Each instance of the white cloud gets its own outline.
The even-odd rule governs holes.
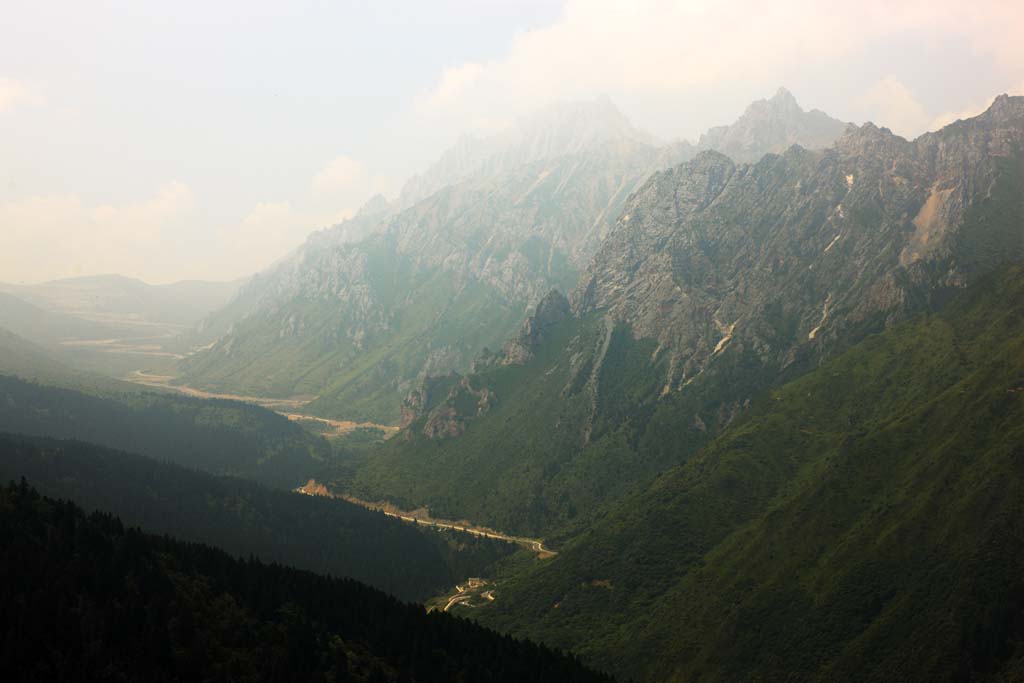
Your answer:
[[[315,218],[297,211],[289,201],[261,202],[254,206],[239,223],[223,227],[217,232],[218,243],[217,250],[223,254],[231,254],[232,267],[243,274],[259,271],[297,247],[317,225],[312,222]]]
[[[458,66],[446,68],[442,74],[438,86],[431,91],[416,98],[414,105],[417,111],[429,114],[442,111],[471,87],[484,71],[484,66],[474,62],[469,62]]]
[[[373,173],[363,163],[350,157],[342,155],[335,158],[325,165],[311,180],[311,191],[315,199],[316,207],[320,213],[327,211],[337,214],[339,206],[346,208],[340,210],[350,211],[359,206],[376,194],[389,194],[395,190],[395,184],[393,180],[385,176]]]
[[[505,58],[482,64],[466,64],[447,69],[435,89],[420,96],[421,112],[472,119],[494,117],[494,109],[528,110],[553,97],[569,98],[601,92],[631,91],[652,92],[676,91],[729,79],[749,79],[770,76],[782,65],[811,55],[839,55],[856,42],[847,22],[847,13],[826,3],[795,0],[768,5],[763,3],[671,2],[652,0],[625,3],[597,0],[570,0],[560,21],[518,36]]]
[[[326,224],[331,225],[335,225],[353,217],[356,213],[357,209],[349,208],[345,208],[334,213]]]
[[[350,208],[332,211],[319,211],[305,207],[298,207],[287,201],[271,202],[261,202],[254,206],[239,223],[221,228],[216,235],[217,245],[215,250],[222,254],[230,254],[234,277],[246,275],[263,270],[301,245],[313,231],[340,223],[354,214],[355,210]]]
[[[929,127],[932,118],[907,86],[894,76],[889,75],[875,84],[857,100],[865,110],[874,113],[876,124],[890,128],[893,132],[909,139]]]
[[[13,79],[5,78],[0,78],[0,114],[4,113],[24,104],[39,104],[42,100],[40,94],[34,89],[22,82]]]
[[[119,273],[142,278],[155,283],[189,278],[228,279],[244,276],[263,269],[300,245],[312,232],[348,219],[367,197],[374,178],[350,173],[357,194],[345,198],[346,165],[332,162],[321,175],[319,188],[335,193],[323,198],[307,197],[299,204],[288,201],[266,201],[257,203],[238,220],[211,228],[197,209],[197,201],[190,188],[180,181],[167,182],[146,200],[120,203],[90,203],[75,194],[37,196],[0,203],[0,282],[34,282],[86,274]]]
[[[929,130],[937,130],[945,126],[958,120],[971,118],[980,114],[986,110],[992,103],[992,98],[984,103],[977,103],[968,106],[958,111],[946,111],[933,118],[927,128]]]
[[[118,204],[88,204],[76,195],[37,196],[0,204],[0,277],[7,280],[32,281],[90,273],[129,272],[141,270],[141,265],[151,266],[174,238],[170,231],[193,211],[195,203],[192,193],[185,184],[175,181],[163,185],[152,198],[141,202]]]
[[[923,1],[862,0],[843,3],[797,0],[719,2],[708,0],[636,0],[627,4],[612,0],[569,0],[561,17],[555,23],[520,34],[503,57],[487,62],[469,62],[446,69],[435,86],[415,99],[419,117],[440,122],[459,121],[455,128],[471,127],[475,122],[509,118],[534,109],[551,99],[575,99],[608,92],[620,100],[694,96],[721,83],[765,94],[811,65],[834,64],[837,79],[852,62],[866,62],[873,46],[888,39],[902,40],[906,36],[948,37],[990,57],[1007,69],[1024,67],[1024,3],[991,0],[965,4],[951,0]],[[879,119],[885,110],[901,115],[900,124],[911,135],[922,131],[939,112],[915,112],[912,97],[889,82],[876,95],[880,110],[869,117]]]
[[[331,161],[319,172],[314,177],[312,183],[312,190],[318,194],[327,194],[348,191],[355,186],[368,183],[371,175],[363,164],[347,156],[339,156]]]
[[[927,131],[935,131],[958,120],[975,117],[987,110],[994,100],[994,96],[982,101],[972,103],[960,109],[944,111],[936,115],[930,114],[914,95],[910,88],[893,76],[889,76],[875,84],[870,90],[858,99],[862,107],[877,113],[876,123],[887,126],[896,133],[908,138]],[[1007,94],[1024,94],[1024,81],[1017,85],[1006,89]]]

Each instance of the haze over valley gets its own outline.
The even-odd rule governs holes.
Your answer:
[[[752,3],[454,2],[420,4],[20,7],[0,77],[0,138],[9,160],[0,189],[0,609],[10,679],[410,681],[1024,681],[1024,48],[1024,11],[1014,4]]]

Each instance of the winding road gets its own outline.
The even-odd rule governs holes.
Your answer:
[[[415,514],[377,503],[371,503],[346,494],[336,494],[314,480],[311,480],[305,485],[295,490],[308,495],[318,495],[342,499],[369,509],[378,511],[406,522],[429,526],[434,528],[455,530],[482,537],[513,543],[537,553],[540,559],[546,559],[554,556],[558,553],[545,547],[542,540],[505,534],[486,527],[479,527],[463,522],[435,519],[425,515]]]

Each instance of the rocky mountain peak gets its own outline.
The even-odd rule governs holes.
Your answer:
[[[788,89],[783,86],[780,86],[771,100],[785,102],[790,102],[795,105],[797,104],[796,99]]]
[[[843,156],[868,156],[891,155],[910,143],[902,137],[896,135],[889,129],[885,127],[880,127],[869,121],[860,126],[850,125],[836,142],[836,148]]]
[[[356,217],[360,217],[377,216],[385,214],[390,208],[390,203],[383,195],[378,193],[369,199],[356,213]]]
[[[743,115],[732,124],[711,129],[700,138],[697,147],[701,149],[715,149],[740,162],[755,162],[768,153],[780,153],[795,144],[811,149],[828,147],[843,134],[848,124],[832,118],[818,110],[804,111],[795,98],[786,88],[780,88],[772,98],[759,100],[749,105]]]
[[[528,143],[541,139],[554,142],[559,154],[577,152],[594,145],[617,140],[628,140],[650,143],[652,139],[650,135],[636,128],[607,95],[601,95],[593,100],[552,105],[529,117],[521,120],[515,126],[516,132],[509,137],[509,142]]]
[[[569,310],[563,294],[543,294],[579,277],[623,213],[623,207],[653,173],[692,159],[687,178],[671,173],[647,190],[657,199],[623,221],[663,223],[642,212],[707,206],[736,171],[731,157],[760,159],[764,151],[783,152],[796,142],[811,147],[820,139],[814,126],[765,126],[726,136],[725,154],[682,145],[658,149],[606,97],[549,107],[490,138],[464,138],[427,173],[411,181],[401,198],[389,206],[377,197],[345,223],[317,233],[271,274],[246,290],[246,303],[224,316],[223,339],[187,360],[186,369],[190,382],[230,381],[237,392],[256,390],[274,394],[318,394],[317,410],[371,411],[360,416],[377,421],[393,420],[401,398],[421,377],[467,367],[487,347],[505,352],[487,354],[487,363],[522,362],[531,357],[551,322]],[[347,368],[370,351],[388,359],[354,379],[328,387],[319,379],[308,381],[263,361],[287,345],[297,359]],[[766,113],[743,120],[790,120],[804,116],[797,105],[793,116],[766,110],[787,108],[791,95],[783,92],[765,103]],[[623,252],[639,264],[646,249],[659,251],[657,230],[622,245]],[[412,349],[404,341],[414,333],[403,325],[416,324],[416,334],[432,342]],[[673,287],[663,267],[657,271],[658,287]],[[528,305],[540,303],[526,325],[519,328]],[[481,315],[490,322],[467,327]],[[466,331],[464,342],[453,330]],[[602,301],[611,290],[600,288]]]
[[[553,104],[517,121],[503,131],[484,138],[464,135],[429,168],[423,173],[413,177],[403,187],[400,203],[407,206],[447,186],[477,175],[497,175],[531,163],[586,151],[600,146],[615,143],[652,144],[652,137],[634,126],[605,94],[592,100]]]
[[[735,165],[720,154],[705,151],[691,161],[655,175],[634,194],[573,295],[575,311],[605,310],[611,321],[628,323],[636,337],[656,339],[662,357],[669,356],[665,391],[681,389],[725,362],[755,362],[775,373],[827,353],[829,343],[840,337],[849,338],[906,317],[941,289],[961,286],[1000,261],[1024,255],[1019,223],[993,218],[1020,209],[1020,176],[1014,164],[997,163],[998,158],[1024,159],[1024,98],[1001,97],[985,114],[909,141],[871,123],[848,128],[832,149],[813,151],[794,146],[782,155],[768,155],[755,165]]]
[[[1024,117],[1024,96],[1011,96],[1005,93],[996,97],[987,110],[979,117],[987,122],[1005,124],[1017,121]]]
[[[744,115],[749,116],[755,115],[761,112],[768,112],[778,114],[799,114],[804,113],[795,97],[789,90],[781,86],[771,98],[759,100],[754,102],[749,105]]]

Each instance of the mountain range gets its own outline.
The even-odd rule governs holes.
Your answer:
[[[0,470],[11,479],[28,472],[43,491],[116,512],[149,528],[321,571],[350,575],[437,608],[450,640],[401,647],[378,628],[419,622],[367,596],[358,604],[378,606],[357,648],[328,636],[339,624],[296,586],[315,586],[343,601],[328,580],[231,561],[148,537],[132,540],[149,576],[186,562],[175,586],[220,586],[219,604],[239,605],[247,623],[284,630],[276,643],[303,642],[303,667],[342,672],[328,653],[378,664],[377,680],[487,679],[487,665],[462,644],[475,641],[492,653],[493,675],[653,681],[1018,680],[1024,677],[1024,117],[1024,97],[998,96],[984,113],[908,141],[873,123],[854,126],[802,108],[782,89],[696,141],[661,144],[632,125],[607,99],[549,108],[492,137],[463,139],[393,201],[375,197],[352,219],[312,235],[304,245],[243,285],[177,340],[176,383],[246,399],[275,397],[279,415],[257,405],[127,389],[51,363],[51,351],[0,329],[0,371],[33,377],[42,384],[0,377],[0,428],[31,436],[0,436]],[[23,484],[1,491],[0,518],[29,549],[86,524],[83,514],[39,498]],[[72,311],[0,298],[26,336],[68,324]],[[303,429],[318,417],[373,423],[359,437]],[[123,547],[119,525],[93,517],[97,548]],[[565,649],[602,673],[590,672],[519,637]],[[501,646],[492,635],[451,617],[451,613],[507,635]],[[332,500],[289,493],[300,484]],[[171,632],[179,652],[191,652],[191,641]]]
[[[161,285],[151,285],[137,279],[116,275],[97,275],[49,281],[32,285],[0,284],[0,291],[9,293],[44,310],[96,321],[126,324],[145,323],[186,327],[196,324],[204,317],[226,305],[241,283],[237,281],[225,282],[183,281]]]
[[[1024,99],[1001,97],[985,114],[909,142],[871,125],[849,130],[831,149],[811,151],[796,147],[745,166],[712,151],[652,177],[627,201],[617,224],[568,298],[552,292],[503,351],[479,358],[472,374],[435,379],[406,400],[406,436],[387,443],[347,484],[369,499],[386,497],[414,507],[426,504],[445,517],[465,517],[516,531],[551,534],[678,463],[741,415],[760,394],[815,367],[856,342],[937,304],[1001,263],[1024,258],[1024,243],[1016,217],[1023,215]]]
[[[212,319],[207,326],[223,334],[183,363],[183,382],[207,389],[278,396],[315,395],[309,409],[320,415],[397,423],[403,397],[426,377],[466,369],[484,349],[501,347],[532,306],[551,288],[570,288],[587,267],[630,196],[654,173],[692,157],[703,147],[720,142],[725,148],[751,155],[802,141],[809,145],[824,144],[847,127],[816,112],[804,112],[784,89],[770,100],[754,104],[734,125],[710,131],[697,146],[681,143],[659,147],[630,124],[607,98],[547,110],[490,139],[462,141],[422,176],[411,180],[394,207],[375,204],[381,221],[364,240],[352,243],[331,236],[348,232],[348,223],[318,234],[274,271],[261,275],[238,294],[243,305],[229,306],[228,320]]]

